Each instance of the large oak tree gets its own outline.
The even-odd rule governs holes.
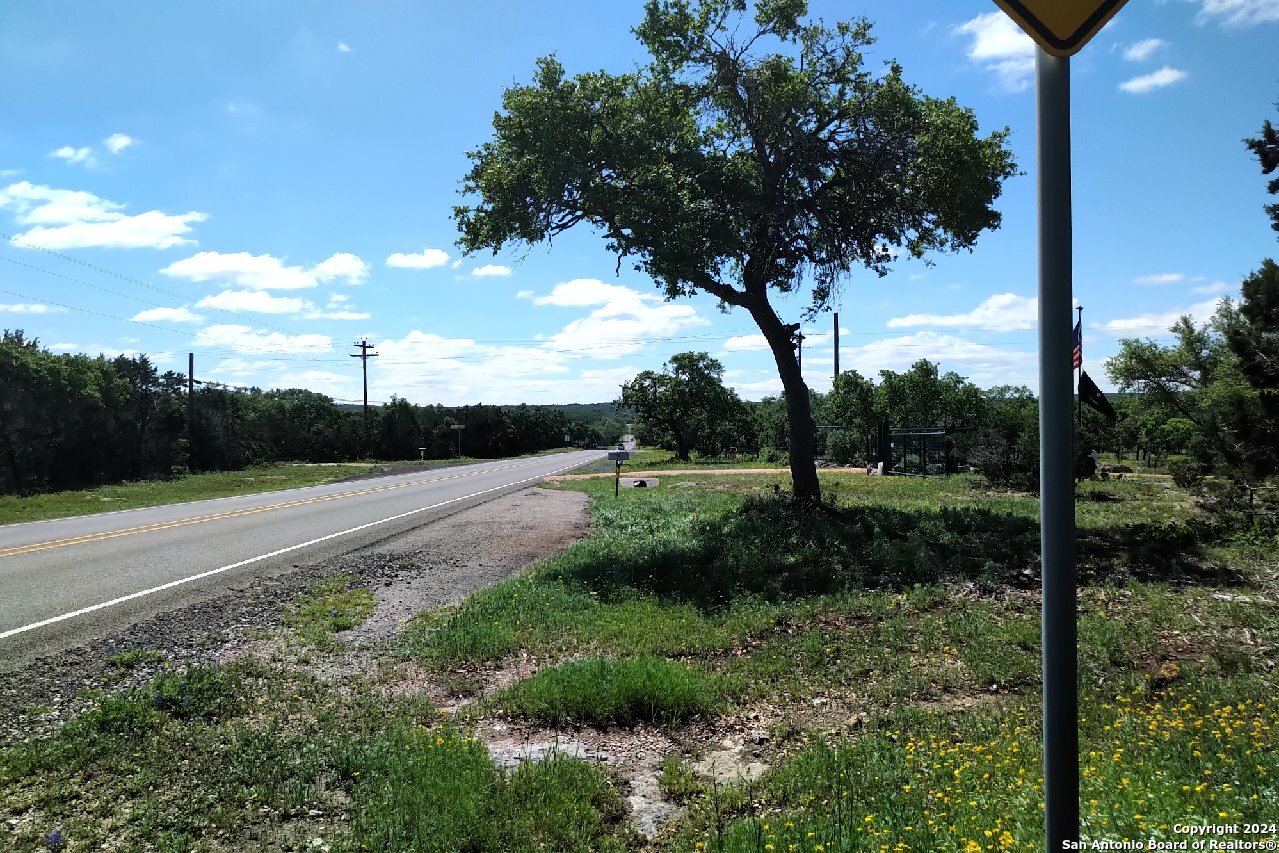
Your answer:
[[[900,251],[920,258],[930,251],[971,248],[981,230],[998,227],[1001,215],[991,207],[1005,179],[1016,172],[1003,129],[982,138],[974,114],[950,99],[929,98],[903,80],[901,67],[889,61],[880,75],[867,70],[863,52],[872,42],[869,22],[806,23],[806,0],[756,0],[750,17],[745,0],[649,0],[635,33],[651,55],[651,63],[628,74],[593,72],[569,77],[553,56],[539,59],[533,83],[507,88],[491,139],[469,154],[473,164],[462,189],[479,201],[454,209],[464,252],[537,244],[584,222],[601,230],[611,251],[654,279],[669,299],[704,292],[750,314],[770,346],[783,385],[790,424],[790,465],[796,497],[819,501],[811,404],[791,340],[797,325],[782,320],[769,295],[808,289],[807,318],[829,308],[842,282],[858,267],[883,275]]]

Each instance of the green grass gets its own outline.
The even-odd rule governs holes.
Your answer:
[[[599,726],[626,726],[638,723],[669,724],[712,713],[719,703],[716,681],[697,669],[662,658],[636,657],[617,659],[599,657],[594,659],[575,661],[544,669],[530,678],[520,681],[493,697],[493,704],[511,713],[556,726],[572,723]]]
[[[285,609],[283,617],[284,624],[293,629],[304,642],[320,648],[332,648],[335,644],[334,635],[338,632],[351,629],[363,622],[373,611],[376,602],[371,592],[366,588],[353,586],[356,579],[352,576],[334,576],[312,582],[307,592],[297,595]]]
[[[1037,500],[1027,495],[986,490],[972,477],[931,480],[822,475],[838,509],[809,516],[772,493],[784,475],[689,476],[664,476],[658,488],[613,496],[607,479],[557,483],[591,495],[592,536],[526,573],[410,623],[396,642],[399,655],[477,694],[490,668],[535,657],[549,663],[540,672],[477,702],[471,714],[501,713],[543,727],[663,725],[668,736],[695,751],[768,718],[768,774],[746,785],[711,784],[673,756],[662,765],[659,786],[688,810],[652,847],[658,851],[998,851],[1042,848]],[[122,849],[275,849],[309,845],[321,810],[332,850],[635,850],[615,783],[597,767],[558,756],[504,773],[465,729],[371,674],[334,686],[257,664],[164,677],[101,705],[48,740],[0,753],[0,812],[24,816],[12,843],[34,849],[56,827],[89,850],[109,840]],[[1279,601],[1273,546],[1211,542],[1183,492],[1156,481],[1108,481],[1079,488],[1081,764],[1086,838],[1172,838],[1171,823],[1272,820],[1279,766],[1273,649],[1279,646]],[[322,644],[332,641],[352,579],[315,587],[290,607],[290,623]]]
[[[163,663],[166,659],[166,654],[157,650],[141,648],[135,648],[109,654],[105,659],[105,663],[122,671],[131,670],[139,666]]]
[[[165,676],[125,694],[107,699],[48,738],[0,750],[0,816],[17,818],[14,828],[0,822],[0,843],[5,849],[38,850],[51,832],[59,831],[71,850],[103,848],[181,853],[192,851],[308,849],[317,836],[336,853],[483,850],[633,850],[628,833],[620,824],[623,808],[617,789],[595,765],[559,755],[528,763],[510,774],[493,764],[483,746],[418,700],[388,698],[370,682],[350,679],[339,688],[299,673],[249,660],[217,669],[196,669]]]
[[[354,753],[343,771],[358,782],[354,790],[356,816],[352,824],[353,844],[372,851],[450,853],[457,851],[622,851],[627,849],[626,834],[617,827],[624,812],[621,799],[597,766],[556,753],[543,760],[525,763],[508,776],[496,767],[482,744],[446,725],[397,725]]]
[[[1040,710],[1037,703],[1011,701],[994,708],[955,715],[904,709],[885,715],[854,737],[812,741],[800,754],[771,771],[752,788],[749,799],[700,797],[670,849],[743,852],[747,851],[1040,850],[1043,844]],[[1173,823],[1272,822],[1279,749],[1273,736],[1279,723],[1269,687],[1256,679],[1228,680],[1192,675],[1159,689],[1144,681],[1125,693],[1110,695],[1088,690],[1082,695],[1081,768],[1082,835],[1084,839],[1174,839]]]
[[[677,459],[672,451],[654,448],[638,448],[623,465],[622,475],[626,476],[627,472],[673,470],[702,468],[711,469],[747,469],[774,468],[788,471],[789,464],[785,461],[770,461],[751,455],[738,454],[735,458],[722,457],[705,457],[693,452],[687,462]],[[616,463],[604,458],[577,469],[572,473],[613,473]]]
[[[84,490],[39,494],[30,496],[0,495],[0,524],[19,523],[257,493],[321,484],[344,477],[378,470],[378,466],[370,464],[328,465],[286,464],[229,472],[212,472],[176,477],[170,480],[133,482]]]

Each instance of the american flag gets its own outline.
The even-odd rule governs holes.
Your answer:
[[[1082,365],[1082,320],[1079,320],[1074,328],[1073,345],[1073,360],[1072,369],[1079,369]]]

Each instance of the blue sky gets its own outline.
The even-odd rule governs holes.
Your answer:
[[[420,404],[589,402],[614,399],[620,383],[682,350],[708,350],[725,364],[728,380],[749,400],[779,392],[775,369],[747,315],[718,313],[712,298],[662,302],[651,282],[605,253],[601,237],[587,229],[521,254],[461,258],[450,214],[469,151],[488,138],[504,86],[530,80],[535,58],[554,51],[569,71],[626,71],[646,58],[629,30],[643,14],[640,0],[503,2],[103,3],[50,1],[0,4],[0,109],[0,327],[21,328],[58,352],[148,353],[161,368],[185,371],[187,351],[195,352],[198,377],[239,385],[305,387],[345,400],[359,399],[360,377],[351,342],[366,337],[381,355],[370,363],[370,399],[403,397]],[[1279,0],[1132,0],[1072,63],[1076,298],[1085,306],[1085,365],[1104,387],[1102,364],[1124,336],[1160,337],[1180,312],[1203,317],[1277,246],[1263,212],[1265,179],[1241,139],[1256,134],[1279,100]],[[927,357],[982,384],[1036,384],[1033,54],[1028,40],[984,0],[908,0],[874,3],[814,0],[811,12],[829,21],[864,14],[877,24],[869,62],[900,61],[910,82],[975,109],[984,132],[1008,125],[1022,175],[1009,181],[998,204],[1005,223],[968,253],[898,264],[888,277],[855,273],[840,298],[841,366],[871,375]],[[812,388],[830,387],[832,355],[828,314],[808,330],[803,369]],[[787,321],[798,320],[805,300],[795,296],[776,302]]]

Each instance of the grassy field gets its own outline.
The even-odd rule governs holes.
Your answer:
[[[631,458],[624,463],[622,471],[623,476],[632,471],[654,471],[704,468],[711,469],[754,469],[767,468],[788,469],[788,462],[765,462],[754,456],[738,455],[734,458],[721,457],[705,458],[693,453],[689,462],[678,460],[672,451],[654,448],[640,448],[633,452]],[[602,459],[578,469],[578,473],[588,473],[613,472],[615,464],[607,459]]]
[[[688,476],[664,476],[658,488],[613,494],[606,479],[558,483],[592,495],[593,536],[527,573],[409,623],[377,670],[334,685],[289,668],[252,662],[167,676],[125,696],[100,696],[97,709],[49,739],[0,751],[0,819],[16,815],[15,850],[74,840],[75,849],[234,850],[320,846],[334,851],[621,850],[828,853],[832,851],[999,851],[1042,849],[1037,502],[1024,494],[988,492],[968,477],[933,480],[827,475],[822,481],[839,508],[813,517],[772,496],[777,475]],[[1279,602],[1274,543],[1204,541],[1187,496],[1160,482],[1085,483],[1079,494],[1081,762],[1084,838],[1184,840],[1173,824],[1273,822],[1279,795],[1275,651],[1279,646]],[[687,810],[646,847],[624,823],[623,791],[613,770],[557,754],[504,772],[489,757],[473,728],[498,716],[513,723],[575,729],[655,726],[694,753],[748,727],[762,728],[767,773],[751,782],[711,783],[679,752],[666,756],[660,786]],[[545,664],[453,716],[440,713],[397,682],[404,665],[446,681],[461,672],[496,671],[533,658]],[[337,645],[331,632],[360,618],[366,594],[342,578],[287,605],[286,619],[313,655]]]

